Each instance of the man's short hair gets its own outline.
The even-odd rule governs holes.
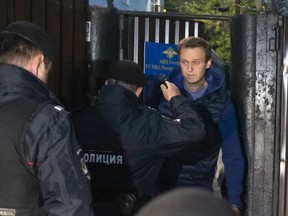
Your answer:
[[[211,47],[209,43],[205,40],[203,38],[191,36],[189,37],[187,37],[181,40],[178,45],[178,54],[180,54],[181,49],[186,48],[195,48],[200,47],[204,49],[205,55],[205,59],[207,63],[211,58]]]

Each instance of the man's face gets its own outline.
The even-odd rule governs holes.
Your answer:
[[[198,47],[194,48],[182,48],[179,54],[180,54],[180,65],[182,72],[182,74],[185,80],[187,85],[193,87],[193,86],[197,87],[197,86],[201,87],[205,80],[205,70],[209,68],[211,64],[211,60],[210,59],[207,63],[206,61],[204,49],[201,47]]]

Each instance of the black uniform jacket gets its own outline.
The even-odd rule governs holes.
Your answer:
[[[1,149],[0,158],[0,170],[1,174],[0,183],[0,207],[1,211],[7,211],[4,209],[16,209],[16,215],[23,216],[32,216],[41,214],[33,214],[31,208],[43,207],[47,215],[52,216],[68,215],[71,216],[93,216],[92,203],[92,199],[89,181],[82,168],[77,153],[81,151],[76,140],[69,114],[61,105],[52,92],[45,86],[43,82],[36,77],[31,73],[14,65],[0,64],[0,145]],[[23,124],[23,129],[19,128],[15,131],[11,131],[10,128],[17,128],[15,125],[23,119],[20,115],[31,112],[24,103],[36,108],[25,124]],[[32,213],[22,214],[17,214],[20,212],[27,212],[30,207]],[[35,206],[36,201],[39,199],[39,205]],[[36,181],[32,185],[33,178]],[[32,198],[31,194],[36,194]],[[39,189],[40,194],[37,194]]]
[[[75,127],[78,140],[85,153],[84,158],[91,172],[93,187],[104,191],[114,189],[133,191],[138,197],[150,197],[154,195],[157,182],[157,177],[164,158],[172,158],[182,152],[188,147],[197,149],[198,141],[204,137],[205,133],[204,125],[201,118],[195,110],[192,102],[181,95],[171,98],[172,111],[175,118],[171,119],[163,116],[157,111],[144,105],[138,97],[131,91],[120,86],[110,85],[106,85],[101,90],[99,96],[95,105],[87,109],[74,112],[72,117]]]

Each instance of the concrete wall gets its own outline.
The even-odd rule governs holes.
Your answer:
[[[239,128],[246,159],[246,173],[244,183],[244,207],[245,215],[250,216],[277,216],[279,176],[279,130],[278,126],[279,122],[280,98],[280,67],[281,51],[278,46],[277,30],[279,26],[277,15],[247,15],[236,17],[232,20],[231,47],[231,87],[231,93],[237,113],[239,122]]]

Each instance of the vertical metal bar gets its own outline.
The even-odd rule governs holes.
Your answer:
[[[180,23],[177,19],[177,21],[175,21],[175,44],[178,44],[179,42],[179,37],[180,27]]]
[[[145,41],[149,41],[149,23],[150,19],[149,18],[145,18]]]
[[[188,37],[189,37],[189,23],[187,20],[185,23],[185,38]]]
[[[122,60],[123,60],[123,34],[122,34],[124,30],[124,15],[120,15],[119,18],[119,59]]]
[[[139,38],[139,17],[134,17],[134,53],[133,58],[134,62],[138,63],[138,48],[139,40],[138,42]]]
[[[196,22],[194,24],[194,37],[198,37],[199,35],[199,24],[200,23]]]
[[[282,87],[281,110],[281,130],[280,137],[281,135],[280,146],[280,160],[279,193],[278,216],[286,216],[287,212],[288,201],[287,197],[288,193],[287,183],[288,179],[287,172],[287,146],[288,120],[288,104],[287,106],[288,100],[288,43],[287,39],[288,35],[288,29],[284,28],[284,46],[283,48],[284,52],[283,69],[282,74],[283,78],[282,83]],[[287,25],[287,19],[285,19],[286,21],[286,25],[283,26]]]
[[[288,70],[288,56],[286,56],[284,62],[283,79],[282,96],[281,111],[282,109],[281,116],[281,134],[280,155],[280,165],[279,192],[279,216],[285,216],[287,201],[286,197],[287,193],[286,183],[287,181],[287,171],[286,173],[287,167],[287,117],[287,101],[288,94],[287,96]]]
[[[167,20],[165,20],[165,43],[169,43],[169,26],[170,22],[167,18]]]
[[[240,11],[240,6],[241,0],[235,0],[235,15],[240,15],[241,9]]]
[[[159,42],[160,32],[160,21],[161,20],[157,19],[155,21],[155,41],[156,43]]]

